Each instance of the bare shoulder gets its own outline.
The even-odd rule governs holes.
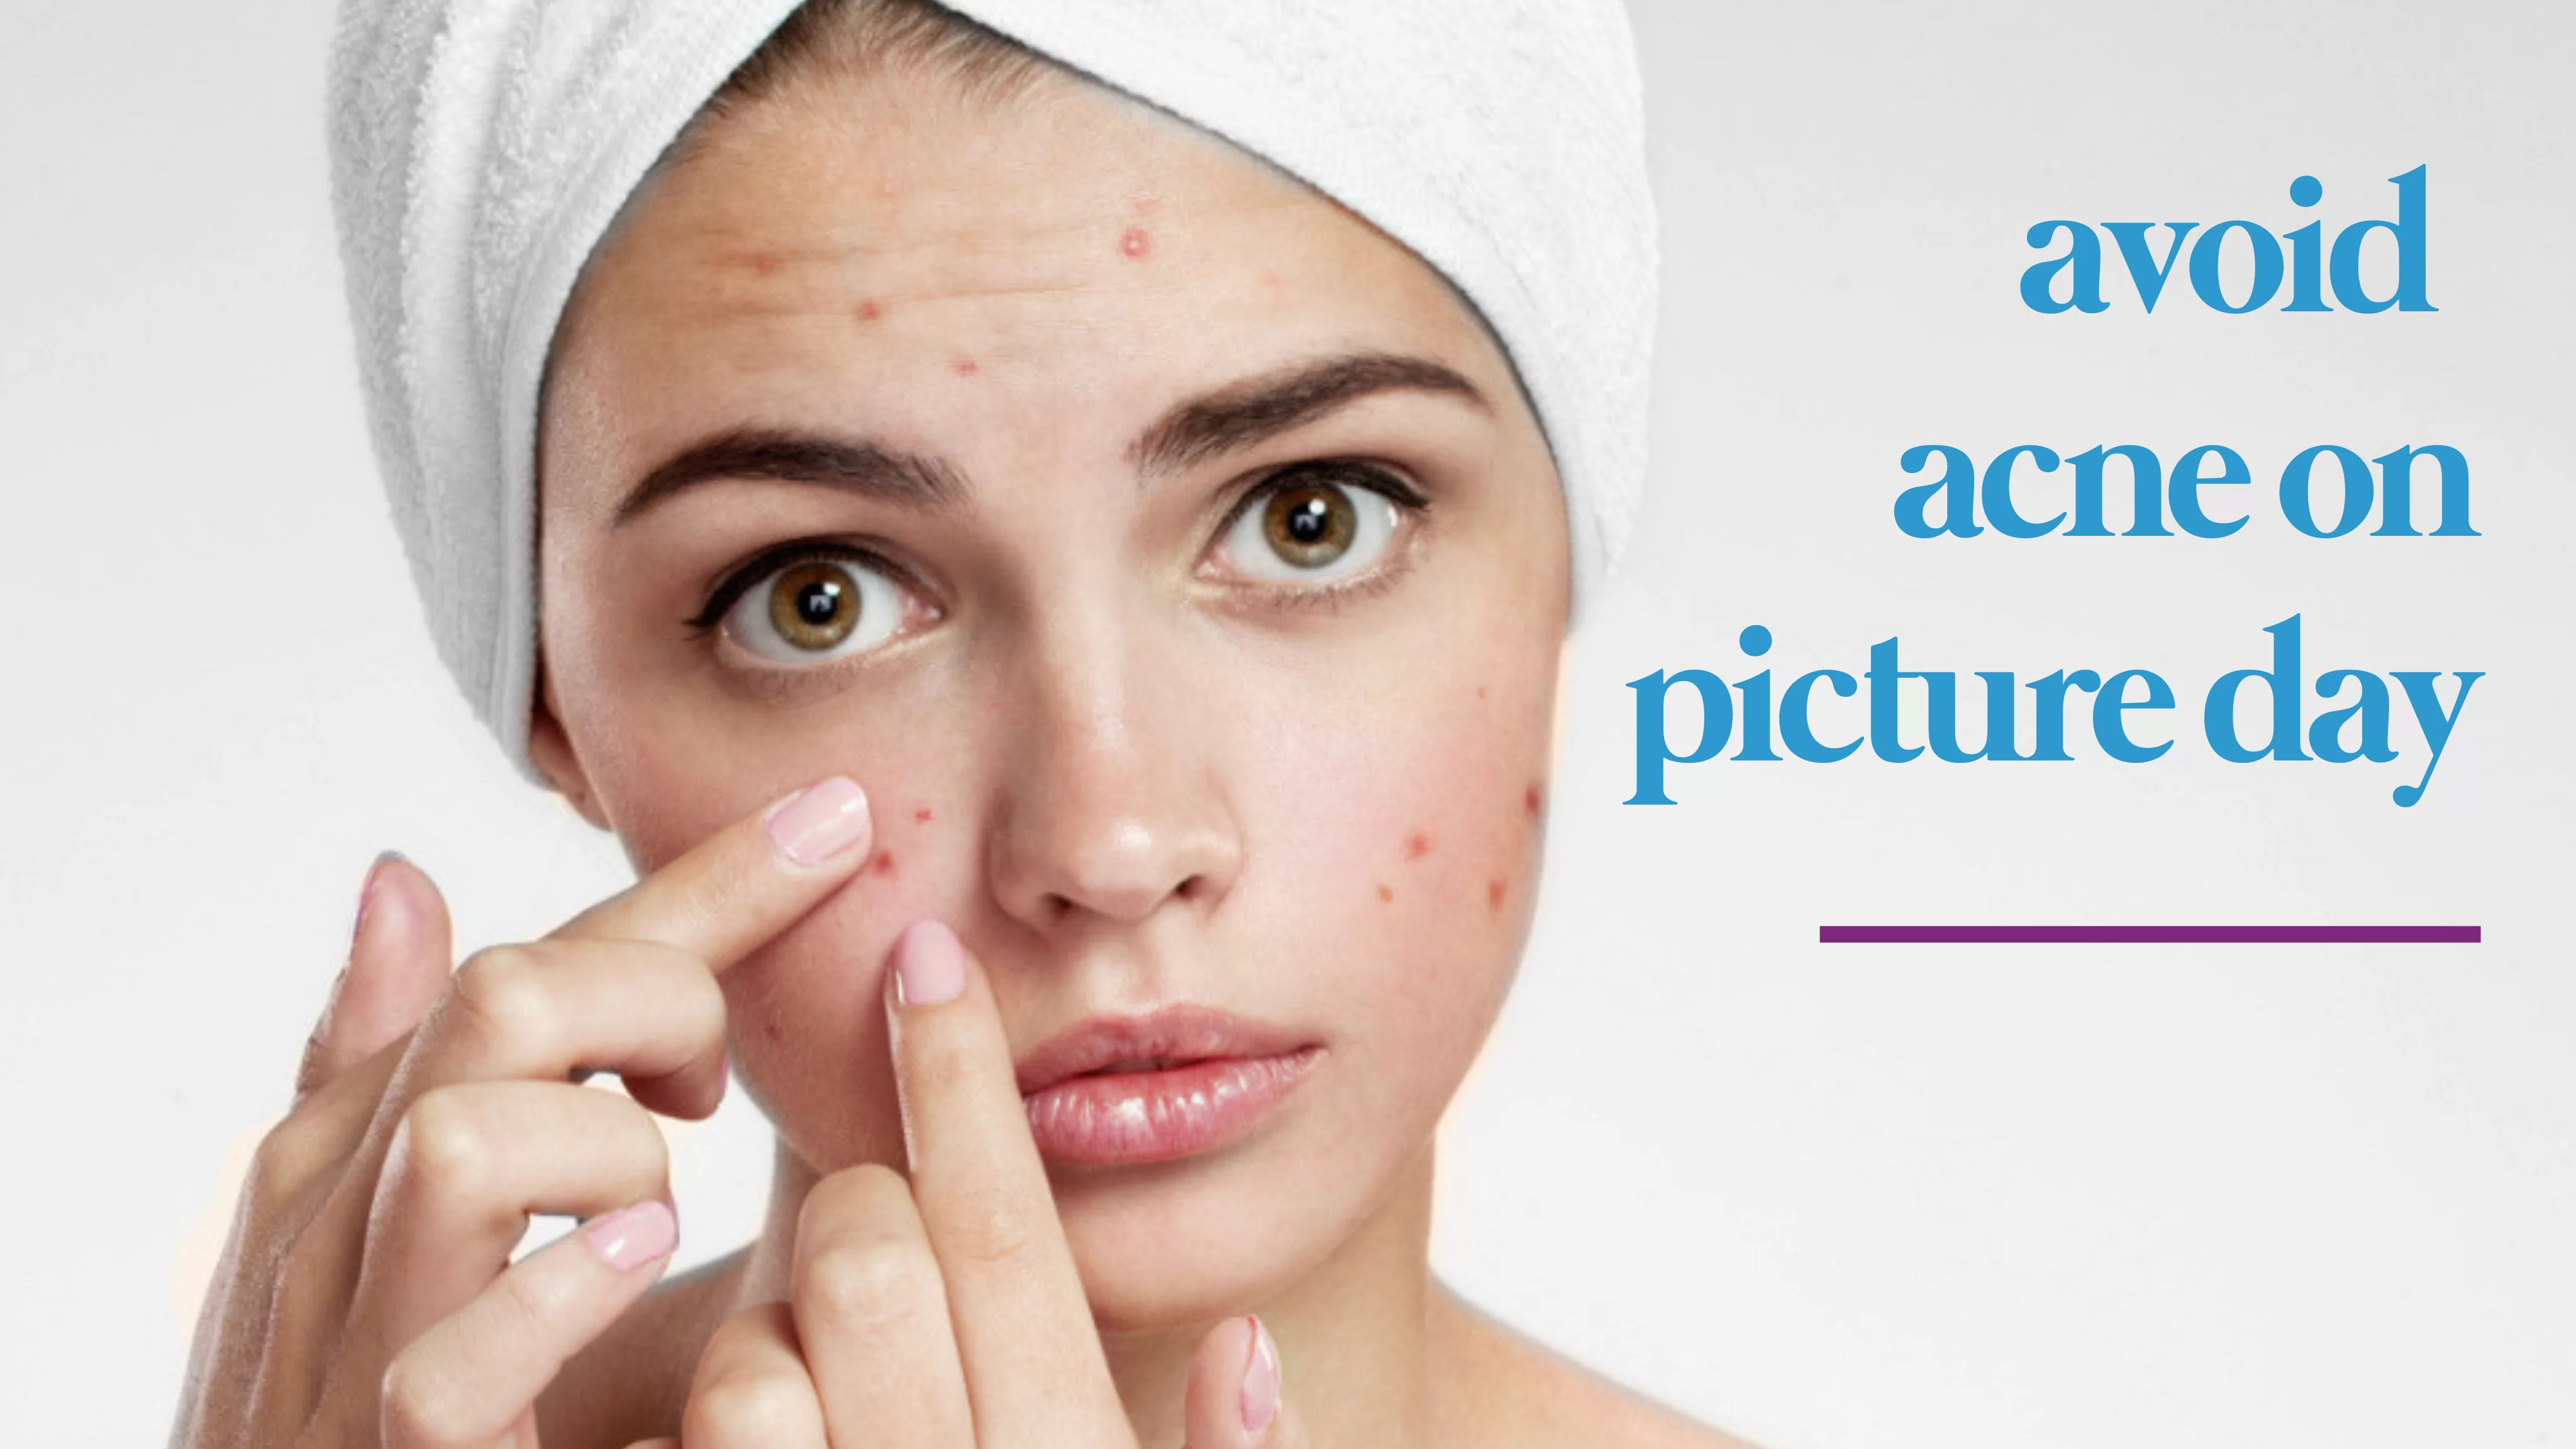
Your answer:
[[[1759,1449],[1747,1441],[1697,1421],[1587,1369],[1446,1294],[1439,1334],[1463,1371],[1452,1380],[1462,1397],[1448,1412],[1463,1441],[1512,1449],[1555,1449],[1559,1446],[1619,1446],[1623,1449]]]

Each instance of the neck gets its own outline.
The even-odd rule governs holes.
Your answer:
[[[1280,1345],[1285,1391],[1303,1419],[1313,1445],[1422,1444],[1435,1437],[1435,1329],[1455,1308],[1430,1279],[1427,1255],[1434,1153],[1427,1143],[1366,1219],[1321,1262],[1282,1286],[1265,1301],[1240,1305],[1239,1311],[1257,1312]],[[1186,1370],[1198,1342],[1217,1319],[1102,1335],[1107,1364],[1141,1443],[1180,1443]],[[789,1298],[795,1227],[802,1204],[818,1175],[781,1142],[763,1232],[747,1254],[730,1297],[734,1307]]]

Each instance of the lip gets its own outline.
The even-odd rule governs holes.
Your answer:
[[[1321,1045],[1279,1029],[1204,1007],[1174,1006],[1141,1015],[1093,1018],[1051,1038],[1017,1064],[1018,1083],[1039,1152],[1049,1162],[1084,1166],[1116,1166],[1168,1161],[1211,1150],[1246,1135],[1302,1082],[1321,1056]]]

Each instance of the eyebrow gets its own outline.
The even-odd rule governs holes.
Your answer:
[[[1336,356],[1239,382],[1175,407],[1137,437],[1128,454],[1147,475],[1189,466],[1212,456],[1248,447],[1311,422],[1362,397],[1389,391],[1415,391],[1455,395],[1488,412],[1491,404],[1475,386],[1453,369],[1425,359],[1384,352]]]
[[[623,524],[671,496],[699,484],[726,479],[763,479],[816,485],[913,508],[935,510],[957,506],[967,497],[964,481],[945,463],[864,441],[771,429],[736,429],[696,444],[654,468],[619,504],[611,526]]]
[[[1467,378],[1438,362],[1397,354],[1364,352],[1327,358],[1244,380],[1175,406],[1136,438],[1127,453],[1146,476],[1174,470],[1290,432],[1369,395],[1396,390],[1454,395],[1487,412],[1491,404]],[[915,509],[937,510],[961,506],[969,496],[965,480],[949,464],[868,441],[776,429],[731,429],[693,445],[654,468],[619,502],[611,526],[620,526],[678,493],[699,485],[729,479],[762,479],[819,486]]]

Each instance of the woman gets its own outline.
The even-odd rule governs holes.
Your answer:
[[[442,646],[515,759],[624,844],[642,880],[538,942],[477,951],[456,972],[436,887],[398,858],[379,863],[290,1115],[264,1147],[200,1331],[180,1442],[617,1445],[674,1433],[687,1445],[1720,1443],[1513,1336],[1443,1291],[1426,1266],[1434,1129],[1509,986],[1536,881],[1557,660],[1578,571],[1596,573],[1635,454],[1619,361],[1642,356],[1635,221],[1573,188],[1582,155],[1501,157],[1538,174],[1545,233],[1511,231],[1513,201],[1457,167],[1460,214],[1503,218],[1507,243],[1486,259],[1374,151],[1300,157],[1299,178],[1092,77],[1124,81],[1233,136],[1258,131],[1173,35],[1258,25],[1239,8],[1143,24],[1042,6],[974,6],[1090,76],[933,6],[808,4],[782,27],[664,13],[603,30],[534,10],[351,16],[339,56],[341,208],[381,454]],[[1439,100],[1441,71],[1385,74],[1389,46],[1532,46],[1561,18],[1495,38],[1501,12],[1283,12],[1263,65],[1309,69],[1267,156],[1335,135],[1334,103],[1371,118],[1384,147],[1468,154],[1524,121],[1428,112],[1461,136],[1388,131],[1390,80]],[[652,1112],[711,1112],[730,1064],[780,1132],[768,1223],[744,1252],[655,1288],[676,1236]],[[1605,107],[1628,57],[1541,45],[1533,63]],[[529,1212],[578,1213],[584,1229],[511,1265]],[[639,185],[612,163],[670,138],[636,96],[690,117]],[[567,75],[592,128],[530,124]],[[544,607],[514,601],[521,555]],[[574,1084],[613,1071],[633,1100]]]

